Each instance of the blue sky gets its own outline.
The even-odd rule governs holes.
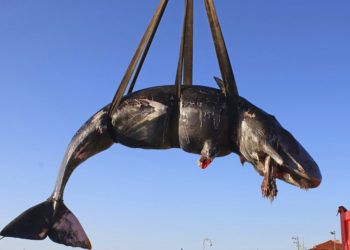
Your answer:
[[[350,206],[350,174],[348,158],[350,151],[350,96],[350,2],[345,0],[227,1],[217,0],[216,5],[240,93],[244,97],[275,116],[303,144],[319,165],[323,176],[321,187],[307,192],[278,181],[279,195],[272,204],[261,197],[260,186],[262,180],[248,163],[242,168],[236,155],[218,158],[204,172],[195,165],[199,157],[176,149],[161,151],[133,149],[118,145],[90,159],[74,172],[65,192],[65,203],[79,218],[96,250],[184,249],[189,250],[202,249],[202,240],[208,236],[213,242],[212,250],[249,249],[269,250],[296,249],[290,237],[299,236],[308,248],[331,238],[330,231],[336,230],[338,239],[340,235],[339,219],[336,215],[338,205]],[[1,0],[0,5],[0,103],[1,107],[0,180],[0,228],[26,209],[46,199],[52,191],[59,165],[70,139],[78,128],[95,112],[110,101],[157,4],[158,0],[138,1],[19,1]],[[135,89],[174,83],[183,12],[183,1],[170,1]],[[194,83],[216,87],[212,77],[219,74],[203,2],[195,0]],[[67,249],[48,240],[41,242],[12,239],[0,240],[0,250]]]

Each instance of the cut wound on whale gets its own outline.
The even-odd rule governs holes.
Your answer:
[[[199,164],[200,168],[204,170],[205,169],[210,165],[213,160],[205,157],[201,157],[199,161],[198,162],[198,166]]]

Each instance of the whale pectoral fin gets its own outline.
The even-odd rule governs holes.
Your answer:
[[[0,233],[1,236],[18,238],[36,240],[42,240],[46,238],[53,219],[53,204],[49,200],[39,204],[27,210],[20,215],[16,218],[3,229]]]
[[[91,244],[85,232],[80,223],[76,217],[63,203],[64,202],[59,202],[57,205],[55,220],[48,234],[49,238],[53,241],[57,243],[63,244],[68,246],[85,248],[86,249],[91,249]]]

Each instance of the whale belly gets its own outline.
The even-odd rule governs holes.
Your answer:
[[[185,151],[199,154],[207,141],[216,148],[218,156],[227,154],[231,151],[230,146],[229,116],[227,110],[225,98],[221,92],[215,89],[203,87],[190,87],[183,90],[179,106],[179,123],[178,127],[179,145]]]

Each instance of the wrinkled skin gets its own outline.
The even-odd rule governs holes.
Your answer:
[[[247,161],[251,163],[260,175],[264,176],[262,187],[262,195],[272,199],[277,195],[276,178],[304,189],[317,187],[320,183],[322,178],[317,164],[297,140],[286,130],[280,124],[274,116],[270,115],[243,98],[239,97],[237,110],[227,104],[225,97],[222,92],[212,88],[195,86],[183,88],[179,108],[176,102],[170,100],[176,100],[171,86],[163,86],[139,91],[127,97],[121,104],[116,113],[112,115],[112,122],[115,141],[131,147],[137,147],[157,149],[175,147],[179,147],[188,152],[200,154],[199,166],[204,169],[218,156],[224,156],[232,152],[237,153],[243,162]]]
[[[280,124],[274,116],[270,115],[242,98],[240,98],[239,105],[239,117],[237,139],[240,157],[242,162],[247,161],[251,163],[260,175],[264,176],[264,180],[262,186],[262,195],[273,199],[277,194],[277,188],[275,182],[276,177],[288,183],[304,189],[313,188],[317,187],[320,183],[322,179],[318,166],[312,158],[299,142],[286,130]]]
[[[199,154],[200,158],[198,164],[204,170],[217,157],[228,155],[233,152],[239,155],[242,162],[249,161],[260,175],[264,176],[262,186],[262,194],[272,200],[277,194],[276,178],[304,189],[317,187],[321,181],[321,175],[317,165],[311,157],[292,135],[280,125],[276,119],[241,97],[238,98],[238,105],[232,106],[222,90],[200,86],[182,87],[180,100],[175,96],[174,86],[161,86],[152,88],[141,90],[125,96],[115,112],[108,115],[109,105],[100,110],[87,121],[78,131],[71,140],[61,165],[55,188],[48,200],[24,212],[10,223],[0,232],[0,236],[30,239],[43,239],[47,237],[58,243],[76,247],[91,249],[90,241],[75,215],[63,204],[63,195],[66,184],[75,168],[88,158],[108,148],[114,143],[119,143],[129,147],[152,149],[180,148],[187,152]]]

